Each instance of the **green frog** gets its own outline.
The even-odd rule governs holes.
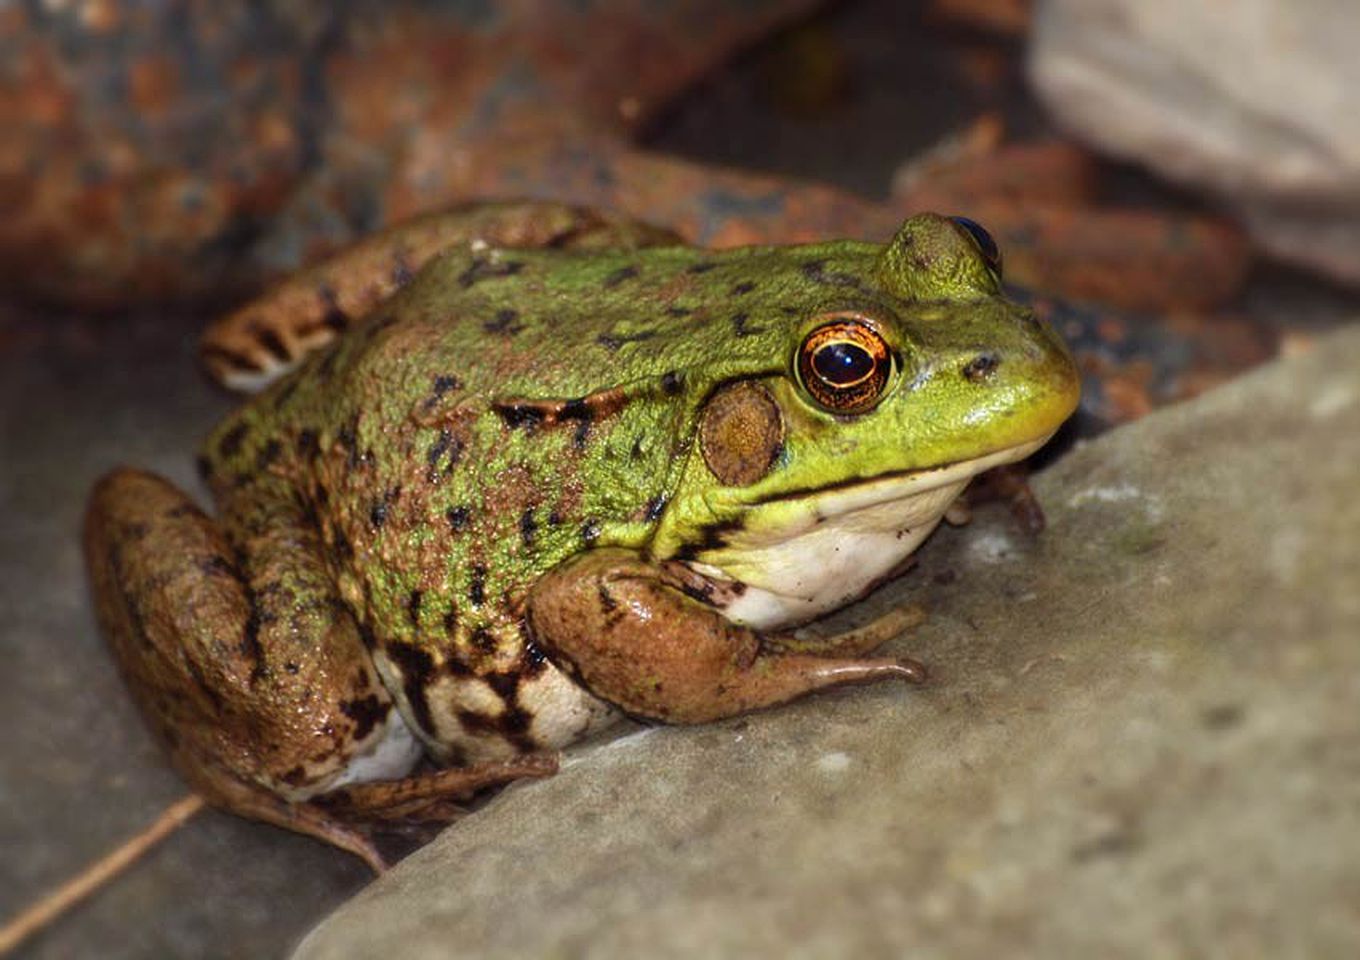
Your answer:
[[[188,781],[212,804],[325,839],[382,868],[369,828],[383,820],[450,818],[476,790],[555,770],[555,751],[622,716],[695,724],[782,703],[820,689],[881,680],[921,681],[925,669],[913,660],[869,655],[905,623],[900,610],[854,631],[819,636],[798,627],[856,600],[903,565],[976,473],[1024,458],[1042,445],[1077,406],[1078,372],[1058,335],[1000,291],[1000,257],[988,233],[970,220],[927,214],[910,217],[887,244],[847,242],[711,251],[684,246],[660,230],[566,206],[529,203],[482,206],[434,217],[377,237],[296,278],[210,328],[202,349],[207,366],[226,383],[261,391],[210,434],[198,463],[217,507],[215,519],[160,477],[124,467],[102,478],[91,496],[84,538],[100,619],[138,703]]]

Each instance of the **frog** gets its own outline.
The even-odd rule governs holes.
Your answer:
[[[483,790],[555,772],[558,752],[626,717],[650,723],[707,724],[846,685],[925,680],[921,662],[874,651],[903,631],[909,615],[899,607],[852,629],[820,630],[817,621],[855,602],[903,567],[978,473],[1022,460],[1047,442],[1079,404],[1080,377],[1066,344],[1046,321],[1002,292],[1000,253],[987,230],[965,217],[913,214],[887,242],[841,241],[705,250],[643,223],[550,202],[481,204],[423,219],[372,238],[277,287],[211,326],[202,341],[203,362],[222,382],[254,393],[207,436],[197,462],[216,509],[211,515],[167,479],[122,466],[97,481],[85,513],[84,546],[98,617],[133,697],[183,777],[211,805],[322,839],[384,870],[373,830],[385,824],[453,819]]]

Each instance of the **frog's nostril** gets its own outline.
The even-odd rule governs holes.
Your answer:
[[[1001,361],[995,354],[985,353],[977,356],[962,367],[962,375],[971,382],[981,382],[989,378],[995,372]]]

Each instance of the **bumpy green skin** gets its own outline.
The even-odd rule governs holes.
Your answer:
[[[214,523],[160,479],[126,470],[105,479],[93,495],[85,536],[100,612],[131,684],[184,770],[210,798],[246,813],[319,835],[375,860],[369,849],[306,801],[384,737],[392,702],[436,758],[453,764],[507,757],[569,742],[613,706],[656,718],[696,721],[776,702],[837,683],[920,676],[895,660],[818,659],[724,617],[723,605],[763,578],[769,554],[743,552],[743,537],[777,538],[823,494],[973,461],[1043,441],[1076,406],[1077,374],[1065,347],[1047,326],[1001,296],[997,276],[968,232],[944,217],[913,217],[888,246],[846,242],[711,252],[680,247],[606,250],[499,250],[472,243],[441,255],[332,344],[228,418],[207,440],[200,462],[219,509]],[[893,372],[875,406],[852,414],[830,412],[814,401],[796,372],[800,344],[832,315],[865,317],[887,344]],[[775,422],[775,430],[705,434],[706,414],[722,396]],[[721,464],[745,443],[760,447],[755,473],[737,484]],[[408,794],[390,791],[369,809],[408,810]],[[777,563],[816,569],[825,559],[792,551]],[[479,784],[542,770],[479,771]]]

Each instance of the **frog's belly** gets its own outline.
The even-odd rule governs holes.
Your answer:
[[[592,695],[549,662],[543,661],[531,672],[498,676],[495,684],[477,676],[445,676],[425,686],[428,726],[417,721],[400,679],[400,670],[380,651],[375,651],[374,661],[407,723],[432,757],[444,764],[462,764],[509,758],[528,752],[559,749],[607,725],[618,716],[617,711]]]

